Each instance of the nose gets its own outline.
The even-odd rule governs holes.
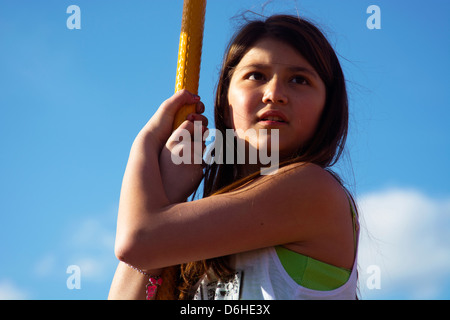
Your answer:
[[[288,98],[286,94],[285,89],[281,81],[275,77],[266,83],[268,84],[266,84],[262,100],[265,104],[271,103],[274,104],[279,104],[283,105],[288,103]]]

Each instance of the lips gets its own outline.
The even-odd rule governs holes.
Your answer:
[[[258,121],[260,122],[279,123],[288,123],[288,121],[286,117],[281,111],[275,110],[269,110],[264,112],[258,117]]]

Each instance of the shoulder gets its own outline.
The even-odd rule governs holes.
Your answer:
[[[261,210],[267,210],[284,211],[283,216],[289,216],[292,220],[296,220],[301,223],[315,226],[325,224],[324,230],[330,225],[330,221],[340,221],[344,215],[349,215],[349,204],[347,195],[345,189],[341,184],[331,173],[319,166],[311,163],[295,163],[279,168],[275,174],[260,177],[253,182],[248,184],[236,192],[243,191],[242,199],[246,199],[258,204]]]
[[[297,240],[286,244],[290,249],[328,263],[338,266],[348,268],[352,266],[354,256],[353,231],[349,197],[341,183],[328,171],[314,164],[294,164],[280,170],[278,180],[284,182],[278,186],[281,190],[280,195],[285,194],[284,201],[289,203],[290,216],[292,220],[308,226],[306,230],[297,228]]]
[[[255,183],[255,185],[261,185],[262,188],[272,190],[270,191],[280,190],[281,193],[288,195],[301,193],[302,194],[308,194],[310,200],[324,200],[341,202],[342,200],[347,201],[347,196],[344,188],[341,184],[330,172],[315,164],[302,162],[292,164],[279,168],[275,174],[261,177],[260,181]],[[304,201],[305,197],[295,197],[298,199]]]
[[[260,199],[265,195],[270,199],[278,199],[279,207],[287,211],[293,222],[294,220],[306,225],[314,226],[310,233],[303,233],[302,237],[307,234],[310,236],[323,236],[324,234],[339,233],[341,228],[347,228],[351,217],[348,196],[342,184],[328,171],[317,165],[309,163],[296,163],[280,168],[275,175],[263,177],[259,183],[261,185],[257,188],[262,193]]]

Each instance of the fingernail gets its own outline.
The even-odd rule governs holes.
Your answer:
[[[200,100],[200,96],[195,94],[193,96],[194,99],[199,100]]]

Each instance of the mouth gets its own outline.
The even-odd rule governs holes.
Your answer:
[[[285,123],[285,121],[279,117],[271,116],[273,117],[268,117],[260,119],[259,121],[262,122],[276,122]]]
[[[271,110],[264,112],[259,118],[258,122],[266,123],[267,124],[286,124],[288,123],[287,119],[283,113],[279,111],[275,110]]]

